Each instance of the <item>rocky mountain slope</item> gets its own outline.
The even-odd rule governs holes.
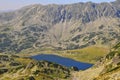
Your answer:
[[[57,5],[53,4],[47,5],[41,5],[39,4],[27,6],[15,11],[0,13],[0,52],[9,52],[13,53],[13,52],[17,53],[22,51],[23,50],[31,48],[32,49],[37,49],[45,47],[45,48],[48,47],[56,49],[74,49],[86,47],[92,45],[108,45],[112,43],[114,43],[120,40],[120,18],[120,8],[119,3],[120,5],[120,0],[116,0],[116,1],[108,3],[94,3],[90,2],[84,3],[80,3],[65,5]]]
[[[70,68],[67,68],[63,66],[53,63],[45,61],[36,61],[27,57],[24,57],[16,55],[0,54],[0,80],[33,80],[66,80],[119,80],[120,78],[120,43],[118,43],[118,44],[114,46],[108,54],[100,60],[91,68],[87,70],[83,71],[79,71],[75,72],[74,69]]]
[[[70,72],[75,70],[71,68],[71,69],[60,65],[58,64],[53,63],[45,61],[36,61],[32,59],[26,57],[22,57],[15,55],[10,55],[0,54],[0,80],[65,80],[69,78],[71,74],[72,73]]]
[[[106,55],[106,56],[96,63],[96,65],[93,65],[95,66],[85,71],[81,71],[81,72],[74,73],[73,78],[73,80],[120,80],[120,43],[119,43],[113,47],[109,53],[109,54]]]

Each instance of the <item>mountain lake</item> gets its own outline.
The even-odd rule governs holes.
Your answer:
[[[68,67],[75,67],[79,70],[84,70],[89,68],[93,66],[93,64],[81,62],[68,58],[63,57],[51,54],[38,54],[40,55],[31,56],[32,59],[39,60],[37,61],[43,60],[55,63]]]

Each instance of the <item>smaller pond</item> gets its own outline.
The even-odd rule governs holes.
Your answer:
[[[33,56],[30,57],[36,60],[46,60],[47,61],[56,63],[67,67],[77,67],[79,71],[80,70],[84,70],[89,68],[93,66],[93,64],[86,63],[82,62],[76,61],[72,59],[59,56],[50,54],[41,54]]]

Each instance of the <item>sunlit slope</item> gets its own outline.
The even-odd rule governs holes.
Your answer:
[[[75,70],[71,68],[72,69],[62,66],[61,65],[46,61],[36,61],[30,58],[17,56],[18,55],[10,55],[0,54],[0,80],[54,80],[58,79],[63,80],[61,79],[65,80],[69,78],[71,74],[71,71]]]
[[[120,43],[119,43],[113,47],[107,55],[106,55],[102,58],[91,68],[87,70],[78,72],[77,73],[73,73],[73,80],[75,79],[76,80],[120,80]]]
[[[37,49],[34,50],[32,49],[25,50],[20,53],[21,56],[30,56],[38,54],[53,54],[61,56],[66,57],[79,61],[90,63],[94,63],[99,60],[99,59],[105,55],[109,52],[109,48],[104,46],[91,46],[81,49],[67,50],[57,50],[49,48]]]

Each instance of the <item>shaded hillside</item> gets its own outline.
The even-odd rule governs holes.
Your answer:
[[[12,12],[0,13],[0,52],[14,52],[16,53],[29,48],[34,49],[46,47],[50,47],[56,49],[74,49],[86,47],[92,45],[108,45],[112,43],[114,43],[120,40],[120,19],[119,21],[120,15],[120,5],[119,7],[120,1],[119,0],[109,3],[94,3],[90,2],[84,3],[80,3],[65,5],[57,5],[53,4],[49,5],[39,5],[39,4],[27,6],[20,9]]]

